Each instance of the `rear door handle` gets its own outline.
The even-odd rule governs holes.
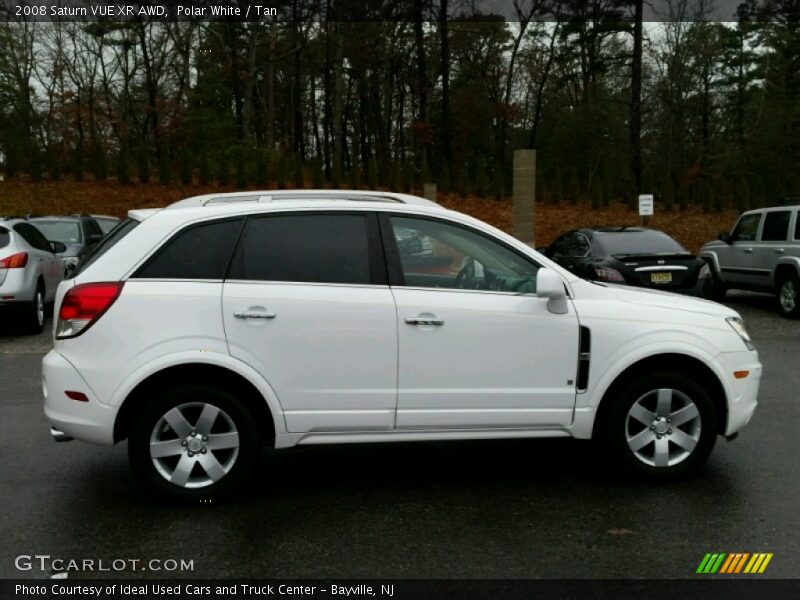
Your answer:
[[[785,249],[783,248],[777,248],[773,249],[774,253],[779,254],[781,254],[785,253]]]
[[[444,320],[433,317],[410,317],[405,319],[405,323],[413,325],[419,325],[440,326],[444,325]]]
[[[269,312],[253,311],[238,311],[234,313],[234,317],[240,319],[272,319],[276,318],[276,313]]]
[[[744,248],[744,252],[747,253],[751,253],[753,252],[753,248],[751,247],[747,248]]]

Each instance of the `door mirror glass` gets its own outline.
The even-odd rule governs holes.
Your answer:
[[[537,297],[547,298],[548,302],[547,306],[549,311],[555,314],[566,314],[568,310],[566,298],[566,291],[562,279],[554,270],[547,268],[540,268],[537,273],[536,288]]]
[[[95,244],[101,241],[103,236],[101,234],[93,233],[88,236],[88,240],[89,244]]]
[[[50,241],[49,244],[51,248],[53,253],[63,253],[68,249],[64,243],[56,241]]]

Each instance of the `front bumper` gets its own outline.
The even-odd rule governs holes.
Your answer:
[[[718,359],[727,376],[726,387],[726,392],[728,399],[727,405],[728,411],[724,436],[730,436],[737,432],[750,422],[756,406],[762,371],[762,366],[758,360],[758,354],[754,351],[739,351],[719,354]],[[741,379],[736,379],[732,374],[738,371],[748,371],[748,375]]]
[[[44,400],[44,412],[52,427],[64,436],[90,442],[109,445],[113,444],[113,433],[117,407],[110,407],[99,403],[93,392],[72,365],[55,350],[51,350],[43,360],[43,375],[42,379]],[[66,396],[65,391],[80,391],[88,397],[88,401],[76,401]]]

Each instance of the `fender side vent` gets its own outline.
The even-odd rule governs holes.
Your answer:
[[[586,391],[588,384],[591,355],[591,336],[589,327],[581,326],[580,328],[578,369],[576,391],[581,393]]]

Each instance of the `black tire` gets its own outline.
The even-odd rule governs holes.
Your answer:
[[[723,302],[726,297],[728,289],[724,282],[720,278],[712,262],[708,262],[709,268],[712,274],[708,296],[709,299],[718,302]]]
[[[27,304],[23,310],[23,314],[22,325],[25,333],[32,334],[38,334],[42,332],[44,328],[45,298],[43,285],[40,280],[37,285],[33,301]]]
[[[777,286],[778,309],[782,317],[795,319],[800,317],[800,278],[795,272],[787,271],[779,278]]]
[[[183,501],[195,501],[219,496],[233,491],[238,488],[253,468],[260,451],[260,443],[257,428],[250,412],[242,402],[226,390],[207,385],[195,384],[169,388],[153,399],[134,417],[129,434],[128,443],[129,462],[134,473],[146,489],[160,496]],[[212,452],[208,450],[195,452],[193,457],[185,445],[180,454],[167,457],[159,461],[159,468],[151,455],[151,440],[153,436],[169,436],[180,442],[183,438],[161,420],[168,412],[179,407],[191,428],[201,430],[199,416],[206,404],[221,410],[214,425],[224,434],[238,433],[238,448],[235,454],[233,449]],[[203,484],[203,478],[212,479],[200,466],[191,467],[191,474],[202,472],[202,476],[190,478],[187,485],[202,485],[202,487],[189,487],[174,484],[166,478],[174,458],[174,471],[178,470],[178,461],[182,460],[198,462],[205,459],[213,455],[217,465],[224,465],[233,458],[226,473],[212,483]],[[229,425],[228,420],[232,423],[233,429],[223,427]],[[211,437],[217,435],[212,428]],[[158,426],[159,433],[154,433]]]
[[[656,480],[668,480],[683,477],[697,471],[706,461],[715,444],[717,433],[717,417],[714,405],[705,387],[690,377],[674,371],[660,371],[636,377],[618,388],[600,425],[602,440],[612,460],[630,474]],[[666,438],[667,455],[673,464],[658,466],[645,462],[651,449],[653,454],[651,460],[655,463],[656,439],[642,447],[638,455],[632,450],[628,440],[637,435],[656,437],[657,431],[643,425],[629,414],[637,400],[642,406],[652,401],[657,403],[659,389],[673,390],[672,405],[676,409],[686,405],[684,397],[692,402],[697,410],[699,422],[693,421],[676,426],[662,423],[657,427],[670,427],[669,433],[658,436],[658,440]],[[687,431],[699,438],[690,452],[674,442],[678,440],[686,444]],[[679,436],[674,430],[680,430],[683,435]]]

